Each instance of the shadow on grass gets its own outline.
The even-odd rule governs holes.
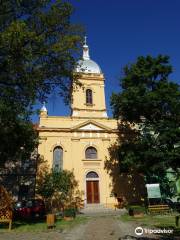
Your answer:
[[[28,231],[38,231],[45,230],[47,229],[46,218],[44,217],[45,218],[41,218],[25,219],[16,219],[12,221],[12,230],[23,231],[21,232]],[[0,226],[0,232],[3,231],[7,231],[9,226],[7,223],[1,223]],[[59,222],[63,219],[59,219],[58,217],[57,222]]]
[[[135,218],[130,216],[126,214],[123,214],[120,219],[125,222],[133,222],[139,226],[140,226],[147,229],[152,229],[157,230],[155,229],[169,230],[173,230],[173,232],[171,233],[154,233],[154,238],[151,237],[153,236],[142,236],[144,237],[139,236],[135,237],[131,236],[125,236],[122,238],[120,239],[130,239],[128,240],[134,239],[149,240],[153,239],[172,240],[180,240],[180,227],[176,227],[175,222],[175,216],[173,215],[144,215],[143,217],[139,218]]]
[[[87,222],[88,220],[88,218],[84,216],[78,216],[75,218],[71,220],[65,220],[61,217],[58,216],[56,219],[54,227],[49,229],[47,226],[46,219],[44,218],[45,219],[18,220],[14,220],[12,224],[12,232],[42,232],[52,230],[58,230],[58,232],[62,232],[65,229],[69,229],[74,227],[79,224],[83,224]],[[1,225],[0,223],[0,234],[8,231],[8,224],[4,225],[6,224]]]
[[[46,218],[42,219],[20,220],[13,221],[12,228],[13,231],[23,232],[32,231],[38,232],[43,231],[47,231],[50,229],[47,227]],[[87,218],[83,216],[79,216],[71,220],[65,220],[61,217],[58,216],[56,219],[54,228],[50,228],[52,231],[52,229],[60,231],[62,231],[66,228],[70,228],[73,227],[78,224],[82,224],[86,222],[87,220]],[[6,229],[4,228],[3,230],[6,230],[7,228]],[[1,228],[0,231],[1,233]]]
[[[42,219],[33,219],[17,220],[13,221],[12,225],[12,229],[17,229],[23,226],[25,226],[29,225],[29,226],[37,224],[44,224],[46,223],[46,219],[44,218]]]

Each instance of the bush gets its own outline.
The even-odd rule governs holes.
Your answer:
[[[73,208],[68,208],[70,209],[65,209],[64,212],[64,217],[71,217],[75,218],[76,216],[76,210]]]
[[[147,212],[145,207],[144,206],[136,205],[130,205],[126,207],[128,208],[127,209],[128,211],[130,216],[133,216],[135,214],[146,213]]]
[[[37,178],[36,193],[44,199],[46,203],[46,207],[48,212],[51,213],[56,212],[68,207],[74,198],[74,194],[75,196],[77,191],[78,186],[78,182],[75,179],[73,172],[65,170],[59,171],[52,171],[54,170],[48,171],[47,167],[44,169],[42,168]]]

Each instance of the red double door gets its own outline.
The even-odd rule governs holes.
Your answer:
[[[93,181],[86,181],[86,187],[87,199],[87,203],[99,203],[99,181],[95,180]]]

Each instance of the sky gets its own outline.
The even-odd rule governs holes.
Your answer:
[[[91,59],[95,61],[100,66],[105,77],[105,87],[106,101],[108,116],[112,118],[112,111],[110,105],[110,99],[113,92],[120,92],[119,80],[122,75],[122,70],[125,65],[135,62],[136,58],[139,56],[153,55],[154,57],[160,54],[170,55],[170,62],[173,67],[173,73],[170,79],[179,83],[180,83],[180,0],[94,0],[69,0],[75,8],[75,11],[72,17],[72,22],[84,25],[87,37],[87,42],[89,46]],[[49,97],[47,104],[48,114],[55,116],[62,116],[70,114],[69,108],[65,106],[61,98],[57,96]],[[37,116],[32,119],[37,122]]]

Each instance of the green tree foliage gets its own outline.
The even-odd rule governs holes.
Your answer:
[[[1,163],[7,160],[12,160],[19,155],[20,148],[26,148],[26,152],[30,154],[37,142],[34,140],[35,134],[29,119],[34,105],[36,101],[42,101],[55,89],[59,94],[64,96],[65,101],[68,102],[72,79],[72,72],[79,54],[79,46],[81,39],[82,29],[78,26],[73,25],[70,20],[73,10],[72,5],[65,1],[58,0],[54,1],[48,0],[2,0],[0,10],[0,132],[1,136],[0,155],[0,161]]]
[[[78,191],[77,190],[78,184],[76,180],[75,179],[73,172],[67,171],[66,170],[60,171],[53,171],[53,170],[49,172],[46,167],[46,171],[43,167],[43,172],[42,169],[41,169],[37,177],[36,193],[42,197],[49,206],[49,211],[53,211],[53,208],[64,209],[64,207],[69,205],[70,206],[74,198]]]
[[[138,57],[137,61],[133,64],[124,67],[124,75],[121,80],[121,92],[117,94],[112,95],[111,103],[115,117],[120,120],[119,128],[120,130],[120,146],[118,149],[121,169],[124,171],[135,170],[145,174],[148,182],[156,182],[166,178],[166,173],[167,169],[171,168],[179,175],[180,160],[180,91],[179,86],[177,83],[170,81],[169,76],[172,72],[172,68],[169,62],[169,57],[160,55],[158,57],[154,58],[150,56],[144,57]]]

